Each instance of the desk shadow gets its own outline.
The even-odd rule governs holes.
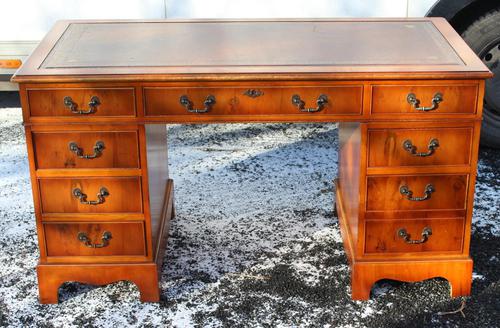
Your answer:
[[[139,288],[134,283],[127,281],[118,281],[113,283],[102,286],[98,286],[76,282],[66,282],[61,285],[59,289],[59,303],[61,303],[74,300],[77,296],[91,293],[95,291],[99,293],[101,288],[108,289],[103,293],[106,295],[107,301],[116,302],[125,299],[129,299],[136,300],[140,298]]]

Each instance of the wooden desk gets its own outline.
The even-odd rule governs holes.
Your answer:
[[[172,180],[168,180],[166,123],[275,122],[341,122],[339,129],[341,143],[336,205],[352,273],[352,298],[368,299],[372,284],[383,277],[410,282],[441,276],[450,281],[452,296],[470,294],[472,266],[469,250],[484,80],[492,75],[443,18],[381,20],[173,21],[59,21],[12,80],[19,83],[27,141],[41,259],[37,268],[41,303],[57,303],[59,284],[68,281],[102,284],[128,279],[139,286],[142,301],[159,301],[158,272],[161,267],[170,219],[174,217]]]

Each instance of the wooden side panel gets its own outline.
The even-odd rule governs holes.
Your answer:
[[[472,219],[474,208],[474,197],[476,181],[477,173],[478,158],[480,138],[481,127],[482,121],[476,121],[475,126],[473,140],[472,157],[472,161],[470,175],[469,186],[467,197],[467,208],[465,225],[464,234],[464,253],[468,254],[469,252],[471,236],[471,227]],[[483,105],[484,85],[481,85],[481,91],[478,103],[478,110],[481,111]]]
[[[339,184],[340,190],[344,202],[343,207],[345,211],[347,226],[348,224],[352,239],[356,244],[358,236],[358,228],[359,210],[360,194],[359,190],[360,186],[360,179],[362,174],[361,169],[361,131],[360,124],[356,123],[339,123],[339,133],[340,148],[339,157]]]
[[[42,213],[117,213],[121,212],[126,213],[142,213],[142,208],[141,185],[139,177],[115,177],[111,178],[103,177],[98,178],[65,178],[39,179]],[[74,189],[78,188],[87,196],[87,201],[94,201],[98,199],[97,194],[103,186],[109,191],[109,196],[104,197],[104,203],[95,205],[82,204],[78,198],[73,194]]]
[[[144,226],[143,222],[128,223],[45,223],[44,227],[47,251],[47,256],[105,256],[146,255]],[[103,243],[102,237],[104,232],[111,232],[111,237],[106,246],[99,248],[93,248],[85,246],[83,242],[78,239],[78,233],[84,233],[93,245]]]
[[[25,126],[25,132],[27,149],[30,172],[31,186],[32,190],[34,210],[39,249],[40,251],[40,263],[44,263],[46,259],[45,239],[44,232],[42,225],[42,211],[40,197],[38,180],[36,177],[36,169],[34,151],[33,147],[32,132],[31,126]],[[24,109],[26,108],[26,94],[24,91],[24,86],[21,85],[20,90],[20,95],[21,101],[23,108],[23,118],[25,118],[26,113]]]
[[[158,125],[145,125],[146,139],[146,153],[147,157],[148,187],[151,221],[151,229],[153,249],[156,249],[157,244],[161,234],[162,224],[162,213],[165,197],[166,186],[168,178],[168,166],[167,143],[167,132],[166,125],[162,124]],[[170,217],[165,218],[170,220]]]

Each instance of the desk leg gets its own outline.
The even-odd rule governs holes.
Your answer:
[[[63,264],[59,265],[51,264],[39,264],[37,267],[40,303],[47,304],[53,304],[58,303],[58,288],[65,282],[74,281],[94,285],[104,285],[123,280],[129,281],[135,284],[138,288],[140,292],[142,302],[158,302],[160,298],[157,267],[156,263],[138,263],[136,264],[128,263],[126,264]]]

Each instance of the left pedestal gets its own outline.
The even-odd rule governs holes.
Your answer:
[[[136,283],[143,302],[158,302],[160,297],[159,280],[167,239],[170,221],[173,216],[173,181],[168,179],[167,146],[167,132],[165,124],[149,125],[137,123],[135,114],[139,105],[140,91],[132,87],[80,85],[37,85],[20,85],[35,211],[40,258],[37,268],[40,298],[40,303],[58,303],[58,288],[65,282],[73,281],[95,285],[102,285],[124,280]]]

